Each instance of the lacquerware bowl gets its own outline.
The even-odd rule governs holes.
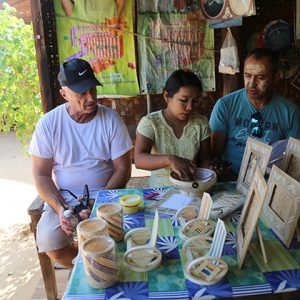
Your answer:
[[[172,172],[170,173],[169,178],[170,178],[170,182],[178,188],[182,194],[190,196],[202,196],[203,192],[207,191],[210,188],[215,184],[217,180],[217,176],[215,172],[209,169],[203,168],[197,168],[195,173],[194,176],[194,180],[188,181],[180,180],[177,175],[176,173]]]

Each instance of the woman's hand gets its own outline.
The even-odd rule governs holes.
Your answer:
[[[195,169],[197,166],[194,162],[187,159],[176,156],[170,156],[169,159],[169,166],[178,176],[180,180],[185,181],[190,181],[194,180],[194,177]]]

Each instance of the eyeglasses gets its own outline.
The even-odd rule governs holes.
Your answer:
[[[83,196],[81,198],[77,197],[74,193],[67,189],[60,189],[60,191],[68,192],[71,196],[80,201],[80,203],[74,207],[74,211],[75,213],[79,213],[81,210],[86,209],[87,209],[89,205],[90,207],[92,206],[91,201],[88,185],[85,185],[84,188],[83,192]],[[66,210],[65,204],[63,204],[63,206]]]
[[[251,115],[251,135],[255,137],[261,138],[263,135],[264,131],[262,125],[262,116],[260,112],[257,112]]]

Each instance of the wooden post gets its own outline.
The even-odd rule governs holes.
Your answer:
[[[57,286],[56,282],[55,271],[51,260],[45,253],[41,253],[37,251],[44,282],[47,298],[49,300],[57,300]],[[41,216],[42,210],[44,203],[38,196],[33,202],[28,209],[28,214],[30,215],[31,221],[30,228],[34,235],[36,241],[36,230],[37,224]]]
[[[30,0],[34,33],[35,46],[36,50],[38,74],[39,74],[42,106],[44,112],[48,112],[56,106],[56,99],[58,99],[58,90],[57,76],[59,63],[58,62],[58,56],[56,35],[54,7],[53,0]]]

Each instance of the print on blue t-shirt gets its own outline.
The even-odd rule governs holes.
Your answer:
[[[210,127],[213,132],[223,132],[227,134],[227,140],[224,151],[223,159],[232,162],[233,169],[236,175],[239,171],[247,139],[251,134],[251,116],[257,111],[247,97],[245,89],[241,89],[223,97],[218,100],[212,112],[210,120]],[[294,104],[274,92],[270,101],[260,112],[262,119],[262,125],[263,133],[262,137],[257,139],[268,144],[271,144],[276,141],[290,137],[300,138],[300,129],[299,108]]]

